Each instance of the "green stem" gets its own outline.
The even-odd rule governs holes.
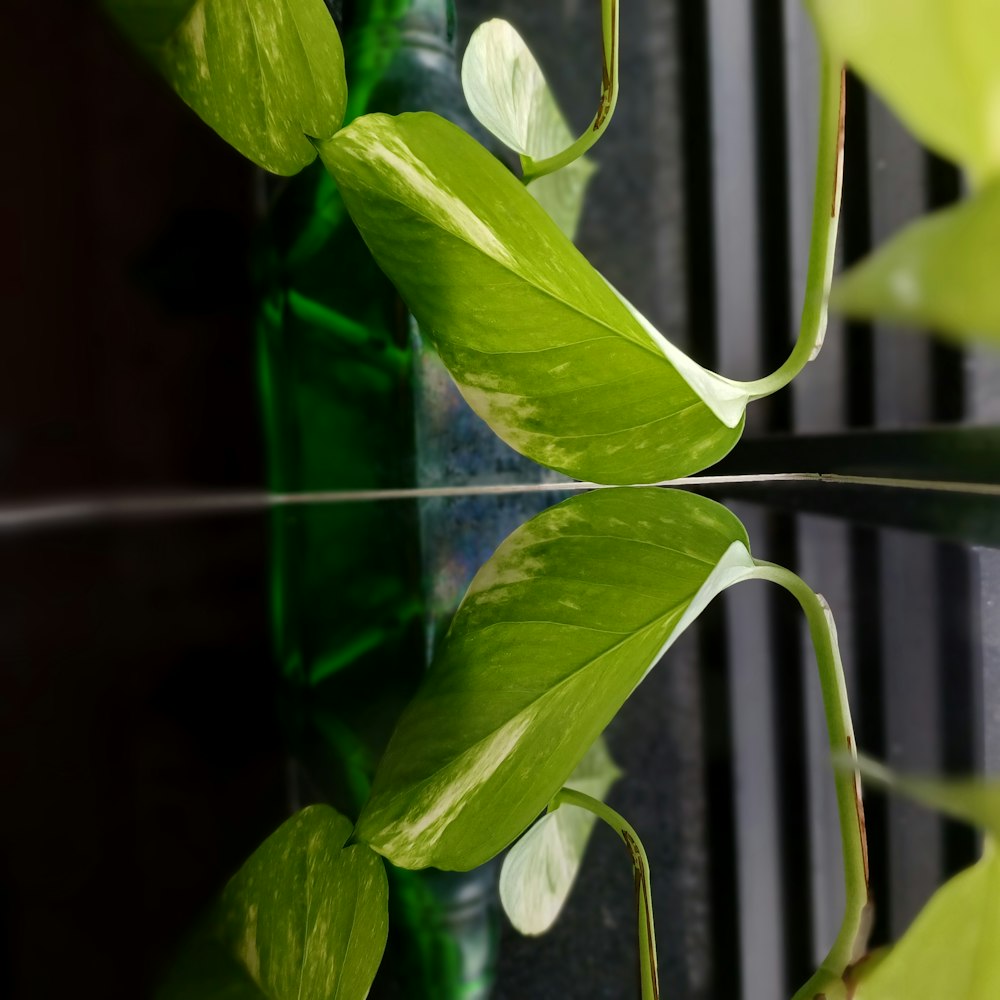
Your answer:
[[[582,156],[598,141],[612,118],[618,99],[618,76],[619,0],[602,0],[602,81],[600,103],[591,125],[574,143],[558,154],[538,161],[522,154],[521,158],[524,184],[566,166]]]
[[[834,776],[841,837],[846,901],[843,921],[835,942],[818,970],[796,994],[794,1000],[812,1000],[816,996],[826,994],[831,984],[840,983],[847,968],[860,957],[866,943],[869,914],[868,862],[864,815],[859,780],[856,774],[834,770]],[[856,760],[856,750],[847,693],[834,620],[825,599],[815,593],[795,574],[771,563],[755,560],[756,568],[751,578],[771,581],[782,586],[796,598],[805,613],[816,657],[831,753],[838,758],[846,754]]]
[[[769,376],[751,382],[735,383],[747,389],[751,399],[767,396],[789,384],[818,353],[822,345],[827,325],[827,303],[833,272],[841,198],[845,104],[843,67],[824,52],[821,61],[819,125],[816,175],[807,277],[798,337],[791,353],[782,366]]]
[[[619,814],[602,801],[570,788],[562,788],[553,799],[549,806],[549,812],[564,804],[570,804],[590,811],[614,829],[629,850],[634,870],[638,928],[638,941],[642,1000],[659,1000],[658,975],[648,859],[638,836],[629,823]]]

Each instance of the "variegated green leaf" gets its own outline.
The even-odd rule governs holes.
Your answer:
[[[540,514],[513,533],[476,575],[420,690],[403,715],[377,771],[372,794],[359,820],[357,836],[400,866],[469,869],[499,853],[538,816],[649,669],[719,591],[755,572],[743,527],[723,506],[691,493],[643,488],[598,491],[571,499]]]
[[[123,30],[152,61],[183,100],[230,144],[263,168],[279,174],[294,174],[313,160],[316,154],[310,138],[327,139],[335,133],[343,121],[347,95],[342,46],[336,28],[323,0],[104,0],[105,7]]]
[[[512,447],[541,463],[569,475],[609,483],[649,483],[707,468],[728,452],[743,431],[743,409],[720,397],[717,376],[693,386],[694,363],[684,372],[578,252],[514,177],[465,133],[432,114],[371,116],[359,119],[321,148],[321,155],[337,181],[349,211],[381,267],[395,283],[473,409]]]
[[[327,806],[311,806],[291,818],[260,846],[226,887],[208,927],[192,941],[159,996],[159,1000],[209,1000],[227,996],[235,1000],[365,1000],[382,957],[388,930],[388,891],[384,864],[366,845],[345,846],[353,830],[351,822]]]
[[[501,902],[510,921],[522,934],[541,935],[553,925],[568,897],[580,869],[584,853],[597,817],[592,812],[572,807],[563,807],[547,813],[511,848],[504,859],[499,884]],[[566,782],[566,787],[581,791],[595,799],[604,800],[612,785],[621,775],[601,737],[588,751]]]

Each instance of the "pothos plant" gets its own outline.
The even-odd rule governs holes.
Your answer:
[[[522,177],[514,176],[469,135],[433,114],[366,115],[343,127],[347,95],[340,39],[322,0],[105,0],[109,12],[194,110],[243,154],[268,171],[292,175],[319,155],[376,260],[394,283],[471,406],[510,446],[551,469],[615,488],[581,494],[537,516],[512,534],[475,576],[419,692],[401,717],[356,823],[321,804],[297,813],[262,845],[227,886],[211,918],[163,988],[165,996],[364,998],[381,959],[388,929],[385,859],[406,868],[470,869],[511,846],[500,878],[503,903],[517,927],[534,934],[549,927],[570,889],[594,818],[609,822],[625,843],[636,872],[641,996],[659,997],[648,864],[637,833],[602,800],[617,772],[599,738],[623,702],[715,595],[738,582],[763,579],[787,588],[803,608],[816,653],[834,768],[846,887],[843,925],[826,959],[795,998],[983,1000],[1000,995],[1000,864],[990,838],[1000,834],[1000,788],[894,779],[873,763],[862,768],[872,779],[980,826],[989,835],[982,861],[941,888],[899,943],[875,957],[865,954],[870,903],[863,815],[850,714],[832,615],[825,601],[790,571],[753,557],[744,527],[724,507],[694,494],[644,485],[701,471],[738,442],[748,404],[787,385],[820,348],[825,328],[840,199],[846,62],[886,99],[927,145],[965,166],[973,192],[965,202],[916,223],[838,281],[832,300],[848,313],[904,318],[957,335],[1000,335],[1000,286],[995,280],[995,255],[1000,246],[1000,0],[807,0],[820,36],[820,130],[808,280],[799,334],[787,362],[767,378],[741,383],[706,370],[673,346],[577,253],[570,239],[591,168],[582,156],[608,126],[618,97],[618,2],[602,0],[602,72],[599,108],[584,136],[573,138],[532,56],[509,24],[493,20],[476,31],[464,60],[463,82],[469,105],[482,124],[520,155]]]

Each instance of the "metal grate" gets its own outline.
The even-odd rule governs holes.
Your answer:
[[[692,295],[708,298],[701,315],[707,351],[725,373],[748,378],[775,367],[787,352],[803,287],[808,245],[816,120],[815,48],[808,20],[797,2],[734,4],[682,4],[687,45],[684,50],[686,145],[711,180],[689,186],[687,211]],[[895,527],[899,511],[882,510],[880,528],[867,527],[871,489],[824,503],[825,517],[779,513],[771,506],[737,507],[763,555],[791,565],[829,598],[839,623],[861,747],[901,768],[966,771],[983,765],[980,671],[991,667],[975,639],[974,605],[984,598],[971,551]],[[808,641],[790,645],[796,615],[782,595],[738,591],[726,599],[736,893],[736,914],[715,913],[716,921],[736,921],[716,941],[738,940],[739,968],[714,993],[755,999],[787,995],[821,957],[836,933],[842,904],[836,812],[829,779],[824,724]],[[885,328],[833,322],[821,357],[792,387],[751,418],[747,443],[730,467],[832,472],[851,471],[855,455],[883,445],[877,472],[897,476],[889,431],[905,430],[913,466],[933,478],[934,424],[976,417],[966,393],[966,358],[928,338]],[[956,171],[923,152],[879,101],[850,80],[841,255],[848,264],[911,219],[959,195]],[[904,802],[868,802],[877,942],[898,937],[945,874],[973,860],[975,837]],[[786,510],[812,508],[808,490],[781,503]],[[947,529],[948,513],[940,510],[935,529]],[[699,230],[712,218],[710,244]],[[727,847],[723,833],[712,854]]]
[[[580,238],[584,251],[637,305],[700,361],[733,377],[754,378],[777,367],[791,349],[805,280],[815,159],[816,53],[811,27],[797,0],[675,2],[633,0],[622,9],[623,99],[613,130],[595,152],[601,166]],[[705,616],[695,644],[679,646],[644,685],[643,712],[658,714],[658,733],[619,726],[610,733],[618,755],[649,769],[648,785],[632,777],[618,792],[622,809],[653,827],[664,978],[675,997],[739,997],[763,1000],[789,995],[824,954],[838,927],[842,898],[837,824],[813,654],[793,601],[758,584],[731,592]],[[987,762],[983,715],[998,664],[991,612],[998,558],[974,543],[998,544],[994,501],[880,493],[861,487],[777,488],[730,494],[760,555],[790,565],[828,598],[838,619],[861,748],[900,767],[969,771]],[[909,333],[833,321],[820,359],[788,391],[750,409],[747,437],[722,467],[734,472],[814,471],[996,482],[997,432],[964,426],[996,419],[996,364]],[[921,150],[879,101],[850,79],[841,257],[848,264],[910,219],[959,195],[958,173]],[[975,856],[975,836],[907,805],[871,797],[868,805],[878,942],[899,935],[938,882]],[[463,0],[459,22],[466,33],[485,16],[508,16],[528,38],[571,114],[588,108],[592,5],[573,0],[557,5]],[[499,996],[530,996],[553,955],[577,955],[599,912],[608,913],[607,892],[580,890],[561,928],[540,945],[507,941]],[[597,971],[591,996],[629,996],[630,980],[613,985]],[[614,865],[598,843],[594,866]]]

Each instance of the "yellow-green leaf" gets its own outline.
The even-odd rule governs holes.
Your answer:
[[[1000,60],[997,56],[997,40],[1000,36],[1000,0],[807,0],[824,41],[832,52],[842,58],[874,89],[927,146],[970,169],[976,178],[982,181],[1000,171]]]
[[[881,318],[928,328],[960,338],[991,337],[1000,339],[1000,282],[997,277],[1000,260],[1000,179],[958,205],[938,211],[908,227],[839,278],[834,285],[830,300],[832,308],[859,318]]]
[[[858,968],[853,1000],[996,1000],[1000,995],[1000,865],[995,846],[991,841],[978,863],[954,877],[936,892],[898,943],[868,969],[863,962]]]

